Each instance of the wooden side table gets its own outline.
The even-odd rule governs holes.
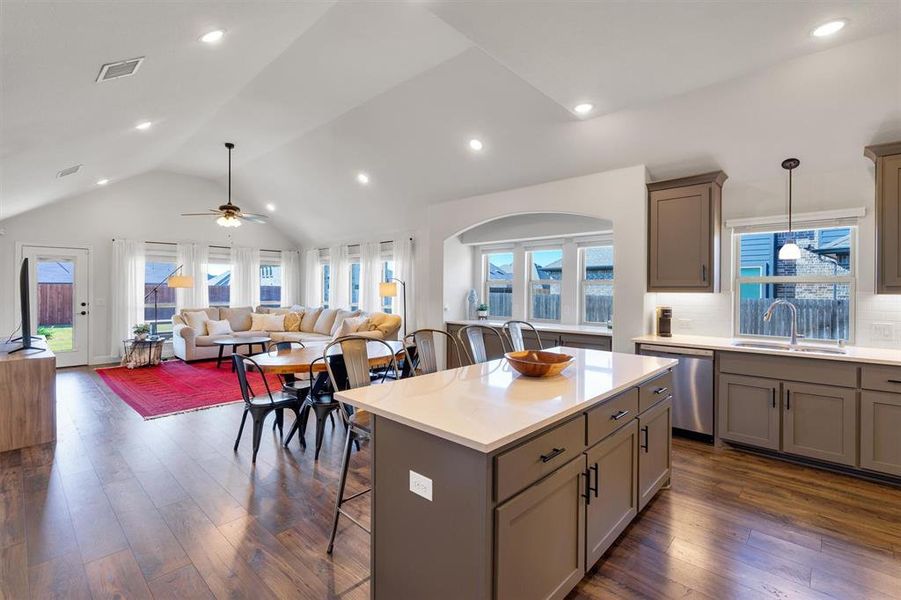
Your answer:
[[[162,352],[165,339],[161,337],[143,339],[141,340],[130,338],[123,341],[124,352],[121,364],[130,369],[158,365],[162,359]]]

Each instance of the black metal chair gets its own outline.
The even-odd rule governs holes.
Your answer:
[[[462,364],[458,341],[450,334],[444,330],[424,328],[413,332],[404,338],[406,360],[409,364],[410,375],[435,373],[439,370],[436,352],[436,336],[445,338],[447,355],[448,359],[453,351],[458,365]],[[408,338],[415,350],[415,358],[410,355],[407,342]]]
[[[537,350],[543,350],[543,345],[538,330],[530,323],[526,321],[514,320],[509,320],[503,324],[502,330],[506,336],[512,350],[515,351],[522,351],[526,350],[523,334],[523,329],[531,330],[537,341],[538,346]]]
[[[470,363],[475,364],[487,362],[488,358],[486,347],[485,336],[487,335],[496,337],[502,350],[506,352],[506,344],[502,335],[498,330],[492,327],[483,325],[468,325],[459,329],[457,335],[459,340]]]
[[[272,392],[270,388],[264,372],[252,358],[237,354],[232,354],[232,360],[245,405],[240,426],[233,450],[237,452],[248,413],[250,413],[253,421],[253,455],[252,462],[255,463],[261,439],[263,426],[266,416],[271,412],[287,409],[294,411],[296,419],[299,419],[300,402],[296,395],[280,391]],[[248,364],[261,374],[266,391],[266,395],[254,395],[248,382],[246,369]]]
[[[383,340],[351,335],[337,339],[326,346],[323,353],[330,379],[334,389],[354,389],[371,385],[368,343],[382,344],[388,348],[390,359],[389,365],[393,370],[395,378],[399,377],[397,361],[392,347]],[[344,516],[369,534],[370,530],[342,509],[342,505],[372,490],[369,488],[345,498],[344,494],[352,446],[356,444],[359,448],[359,440],[371,438],[372,434],[370,413],[363,410],[356,410],[338,401],[341,406],[340,414],[347,427],[347,433],[342,460],[341,471],[336,498],[336,502],[331,533],[327,553],[332,553],[340,515]],[[341,348],[341,362],[344,372],[337,372],[333,367],[338,361],[329,356],[329,350],[338,344]],[[388,369],[384,369],[381,382],[387,378]]]
[[[324,437],[325,420],[329,419],[334,428],[334,413],[341,405],[333,399],[334,389],[327,377],[319,377],[314,372],[314,365],[324,361],[324,357],[317,357],[310,365],[309,379],[310,385],[308,392],[303,398],[298,419],[294,424],[284,442],[284,447],[288,446],[295,433],[298,434],[300,447],[306,449],[305,432],[311,410],[315,415],[316,419],[315,448],[315,460],[318,460]]]

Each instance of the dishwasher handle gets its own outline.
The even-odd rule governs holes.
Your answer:
[[[684,356],[702,359],[713,359],[714,355],[714,351],[694,348],[690,348],[656,345],[640,344],[638,353],[641,355],[648,354],[653,355],[660,354],[676,356]]]

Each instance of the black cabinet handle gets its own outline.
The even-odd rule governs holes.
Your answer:
[[[897,384],[901,384],[901,380],[893,379],[888,379],[887,382],[890,383]]]
[[[595,477],[595,484],[593,490],[596,499],[598,497],[599,489],[599,467],[597,462],[590,469],[594,471]]]
[[[590,470],[586,469],[582,474],[585,478],[585,493],[581,495],[586,499],[586,505],[590,505],[591,499]]]
[[[540,457],[542,462],[546,463],[555,458],[561,454],[565,452],[565,448],[558,448],[554,447],[552,451],[546,454],[542,454]]]
[[[668,392],[668,388],[666,387],[662,387],[655,389],[653,394],[658,395]]]
[[[707,268],[705,264],[702,264],[701,267],[702,281],[706,282],[707,278]]]
[[[641,428],[641,432],[643,432],[645,437],[644,443],[639,446],[647,453],[649,444],[649,435],[648,426],[646,426]]]
[[[790,390],[786,390],[786,410],[790,410]]]
[[[615,414],[610,417],[611,420],[619,420],[630,413],[630,411],[626,410],[620,410]]]
[[[775,408],[776,408],[776,389],[774,388],[773,387],[771,391],[772,393],[772,407]]]

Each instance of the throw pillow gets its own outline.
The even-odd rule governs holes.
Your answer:
[[[315,307],[317,308],[306,309],[303,315],[300,327],[300,331],[310,333],[314,332],[314,327],[322,310],[322,307]]]
[[[332,326],[339,309],[324,309],[319,315],[313,328],[313,332],[325,335],[331,335]]]
[[[381,339],[381,334],[377,331],[368,331],[368,317],[357,317],[355,318],[346,318],[331,339],[335,340],[345,336],[352,335],[366,337],[370,337],[374,339]]]
[[[284,323],[285,319],[285,314],[269,314],[264,316],[263,322],[265,331],[274,332],[281,332],[285,331]]]
[[[206,326],[207,334],[212,336],[215,335],[233,334],[233,331],[228,320],[206,320]]]
[[[347,310],[339,309],[336,314],[335,319],[330,332],[333,336],[337,332],[346,318],[351,317],[357,317],[362,314],[362,310],[351,311]]]
[[[296,312],[290,312],[285,315],[284,326],[285,331],[292,332],[300,332],[300,325],[302,318],[302,313]]]
[[[183,317],[187,325],[193,329],[196,336],[208,335],[206,324],[209,321],[209,317],[205,311],[198,311],[196,312],[189,312],[183,313]]]
[[[251,324],[250,331],[266,331],[264,318],[268,316],[267,314],[259,313],[251,313]]]

